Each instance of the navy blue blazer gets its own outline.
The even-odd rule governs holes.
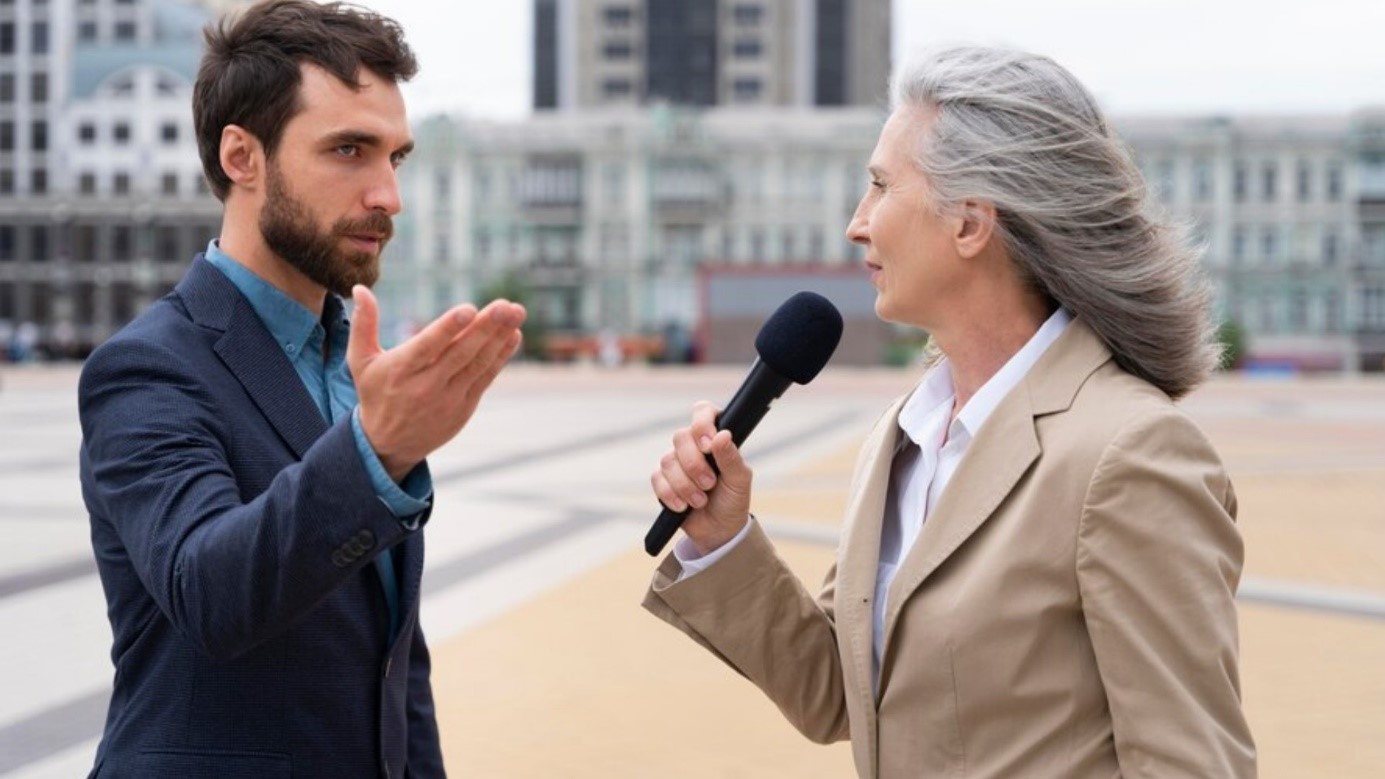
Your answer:
[[[285,355],[235,285],[199,255],[179,286],[94,352],[84,366],[79,389],[82,487],[113,634],[114,688],[92,777],[399,778],[444,777],[429,677],[429,655],[417,621],[424,547],[422,532],[409,532],[375,494],[346,418],[329,428]],[[402,622],[397,639],[386,648],[389,616],[374,557],[395,546]]]

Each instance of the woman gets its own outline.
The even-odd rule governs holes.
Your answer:
[[[1240,705],[1234,596],[1243,562],[1232,487],[1207,437],[1173,404],[1207,377],[1220,356],[1211,338],[1208,290],[1185,236],[1155,215],[1137,169],[1084,87],[1048,58],[994,49],[963,48],[939,52],[912,65],[893,84],[893,108],[868,166],[871,182],[848,228],[849,239],[863,246],[880,318],[928,331],[934,358],[920,383],[890,408],[867,439],[859,459],[836,563],[815,599],[784,566],[750,513],[751,473],[726,433],[715,433],[715,407],[700,403],[651,478],[657,498],[674,509],[692,508],[681,540],[656,574],[644,606],[705,645],[758,685],[807,737],[823,743],[849,738],[862,777],[966,776],[971,777],[1254,776],[1256,754]],[[704,460],[713,454],[720,476]]]

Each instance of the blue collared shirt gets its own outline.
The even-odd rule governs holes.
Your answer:
[[[321,321],[300,304],[223,252],[214,239],[207,248],[206,259],[232,282],[244,296],[286,355],[323,417],[330,425],[349,414],[357,447],[376,493],[395,516],[410,530],[418,529],[420,514],[427,508],[433,490],[430,473],[425,462],[413,469],[399,485],[391,479],[360,426],[356,391],[346,360],[349,325],[341,300],[334,295],[328,294]],[[391,552],[387,551],[378,557],[383,588],[390,613],[390,639],[392,643],[399,626],[398,589]]]

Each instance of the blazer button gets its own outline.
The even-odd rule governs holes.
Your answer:
[[[363,552],[374,547],[376,539],[372,532],[368,529],[362,529],[355,537],[357,542],[362,548]]]
[[[332,553],[331,558],[332,563],[338,567],[348,567],[351,562],[344,553],[343,549],[337,549]]]

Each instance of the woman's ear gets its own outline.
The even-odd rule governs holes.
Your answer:
[[[264,177],[265,161],[262,146],[257,138],[245,128],[233,124],[223,127],[219,150],[219,158],[222,169],[234,185],[251,190],[256,189],[261,183]]]
[[[962,202],[954,233],[954,242],[959,256],[969,259],[980,255],[990,242],[995,232],[997,213],[994,204],[985,201],[968,200]]]

